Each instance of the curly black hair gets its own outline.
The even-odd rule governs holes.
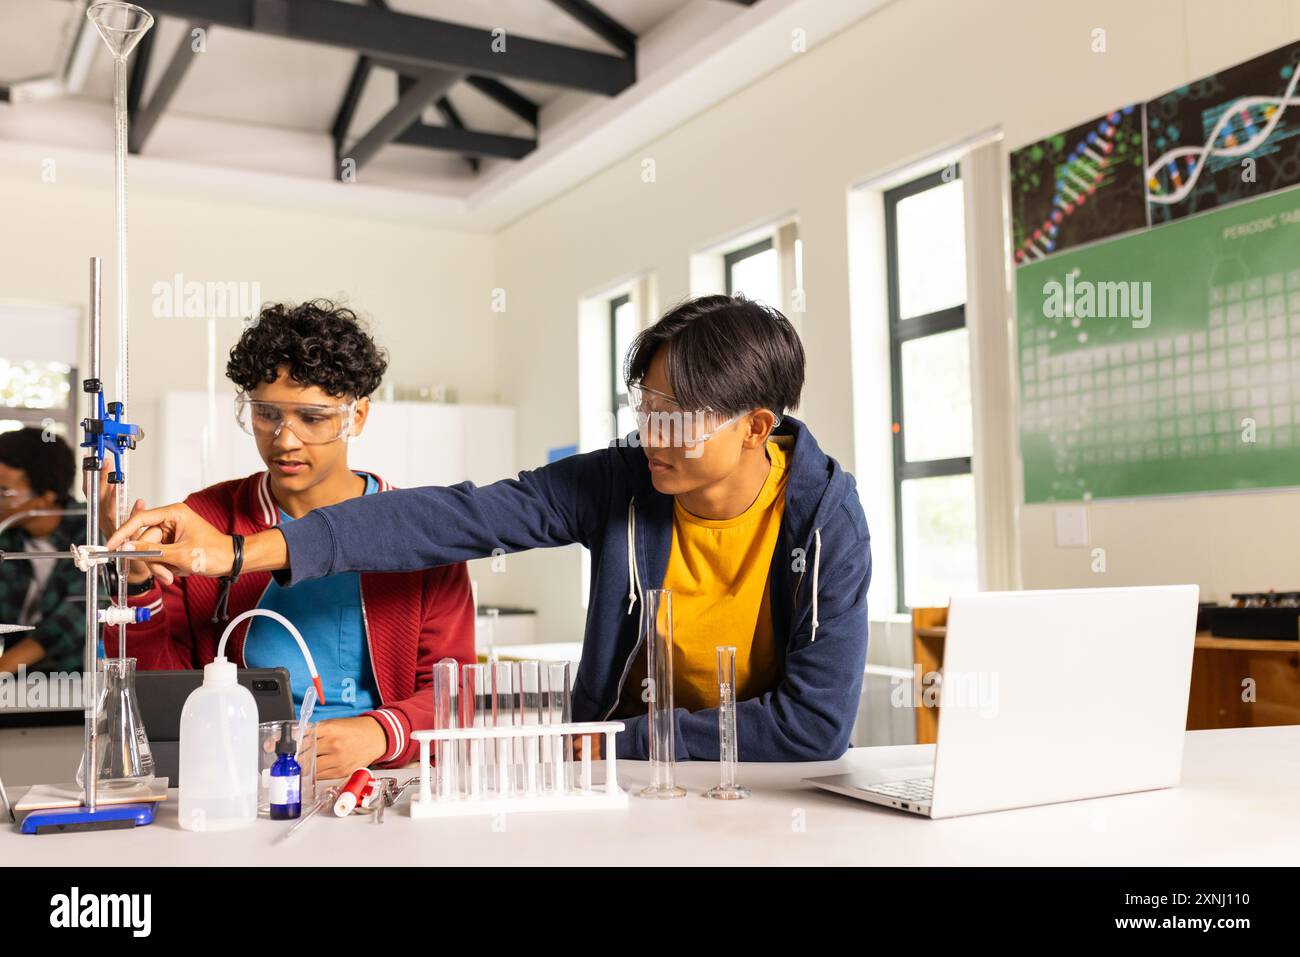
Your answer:
[[[38,496],[51,491],[60,506],[66,505],[72,498],[71,489],[78,472],[73,452],[65,440],[55,434],[48,434],[40,428],[30,427],[0,433],[0,463],[23,472],[34,495]]]
[[[317,386],[333,397],[367,397],[378,388],[388,367],[387,354],[378,347],[354,312],[325,299],[315,299],[296,305],[281,303],[266,305],[231,350],[226,372],[228,378],[245,391],[252,391],[258,384],[276,382],[281,368],[287,366],[290,377],[304,386]]]

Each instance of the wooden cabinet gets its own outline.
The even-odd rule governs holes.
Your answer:
[[[1199,730],[1300,724],[1300,642],[1216,637],[1205,631],[1196,635],[1187,720],[1187,730]],[[922,679],[916,716],[917,743],[933,743],[937,738],[938,708],[924,705],[930,675],[941,670],[947,619],[947,608],[919,608],[912,611],[913,652]],[[1140,688],[1141,676],[1134,676],[1135,688]]]

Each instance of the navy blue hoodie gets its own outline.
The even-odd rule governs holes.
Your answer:
[[[348,572],[406,571],[528,549],[581,543],[591,551],[592,569],[584,643],[574,689],[574,720],[603,720],[616,708],[627,673],[640,649],[639,611],[643,587],[658,587],[666,572],[671,546],[675,500],[654,490],[644,452],[633,444],[622,444],[574,456],[493,484],[401,489],[317,509],[280,529],[287,542],[291,569],[278,575],[283,584]],[[770,569],[773,630],[782,677],[776,689],[737,704],[738,755],[742,761],[812,761],[838,758],[847,749],[863,682],[868,636],[866,599],[871,570],[869,532],[852,477],[822,451],[803,422],[786,417],[774,434],[793,436],[783,518]],[[719,759],[717,710],[676,711],[677,759]],[[637,716],[618,737],[618,758],[647,758],[647,717]]]

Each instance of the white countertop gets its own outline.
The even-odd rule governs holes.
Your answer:
[[[840,761],[815,764],[742,764],[738,779],[755,794],[744,802],[713,802],[700,796],[718,777],[715,763],[679,764],[677,780],[692,792],[676,801],[631,800],[627,811],[547,813],[416,821],[407,816],[406,799],[377,826],[364,816],[339,819],[322,813],[285,842],[272,841],[288,825],[264,820],[241,831],[202,835],[179,830],[174,790],[153,825],[133,830],[28,837],[9,824],[0,830],[0,860],[7,866],[115,865],[336,865],[343,861],[371,866],[419,864],[651,865],[660,864],[734,865],[823,864],[858,865],[1229,865],[1294,864],[1300,857],[1296,808],[1300,793],[1300,726],[1188,732],[1182,786],[1172,789],[937,821],[824,793],[801,783],[801,777],[927,761],[931,745],[853,749]],[[619,763],[619,781],[626,789],[648,781],[648,765],[624,761]]]

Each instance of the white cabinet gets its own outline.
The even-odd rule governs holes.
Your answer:
[[[443,485],[469,480],[481,485],[516,474],[515,462],[514,409],[500,406],[374,401],[363,434],[352,442],[348,460],[353,468],[375,472],[396,486]],[[216,401],[215,428],[205,470],[201,436],[209,418],[206,393],[198,391],[176,391],[165,394],[160,407],[161,438],[154,447],[159,458],[160,501],[179,501],[193,491],[210,484],[264,470],[252,437],[240,430],[233,416],[233,398],[224,394]]]

